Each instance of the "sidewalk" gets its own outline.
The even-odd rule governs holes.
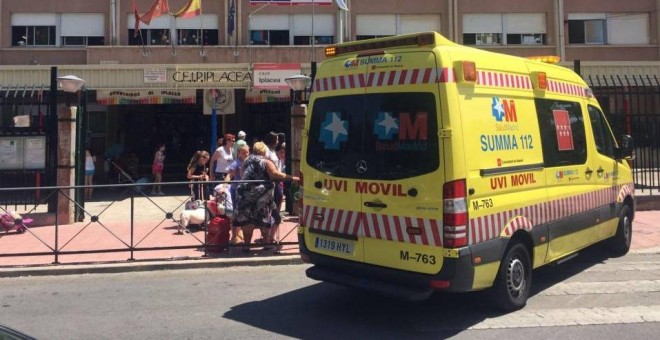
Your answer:
[[[246,254],[238,248],[218,253],[209,253],[205,256],[203,246],[205,232],[201,229],[185,235],[177,235],[177,224],[166,217],[167,212],[174,211],[174,218],[178,220],[177,207],[189,197],[185,196],[137,197],[133,202],[134,216],[134,238],[132,243],[135,247],[152,249],[156,247],[173,246],[197,246],[190,249],[174,249],[135,251],[133,260],[129,260],[130,252],[126,250],[131,243],[130,230],[131,201],[127,199],[115,202],[107,201],[88,202],[85,207],[89,214],[99,217],[98,222],[90,222],[91,218],[87,214],[84,222],[59,226],[58,234],[59,240],[58,248],[63,251],[92,251],[100,249],[113,249],[113,252],[59,255],[57,266],[53,264],[55,255],[0,257],[0,276],[44,275],[72,273],[110,272],[245,265],[268,265],[302,263],[298,254],[297,235],[298,216],[285,216],[280,227],[280,238],[284,244],[281,254],[275,254],[273,250],[263,250],[259,247]],[[0,232],[0,255],[7,254],[53,252],[56,230],[53,226],[31,227],[25,234]],[[660,253],[660,210],[637,211],[633,225],[632,253]],[[261,237],[259,231],[254,231],[253,241]]]
[[[80,254],[59,254],[57,261],[59,265],[76,264],[89,264],[125,262],[131,263],[148,261],[163,260],[170,262],[174,260],[203,260],[195,262],[204,262],[208,260],[228,260],[256,258],[276,258],[298,254],[297,237],[298,216],[284,216],[278,232],[278,238],[283,244],[280,254],[275,254],[275,249],[265,250],[260,247],[256,247],[246,254],[237,247],[221,252],[209,252],[205,254],[203,247],[206,235],[204,230],[191,228],[189,234],[178,234],[178,224],[173,220],[179,220],[183,204],[190,196],[150,196],[148,197],[136,197],[132,202],[130,198],[86,202],[85,207],[85,218],[83,222],[58,226],[57,233],[58,243],[55,247],[56,226],[28,226],[29,230],[22,234],[12,231],[6,233],[0,227],[0,255],[26,253],[49,253],[49,255],[42,255],[7,257],[0,257],[0,268],[14,266],[52,266],[55,261],[54,248],[67,252],[89,252]],[[129,261],[131,254],[128,250],[131,244],[136,248],[147,250],[133,252],[133,259]],[[252,242],[261,238],[260,230],[254,230]],[[190,249],[153,249],[160,247],[190,247]],[[91,253],[98,250],[112,250],[112,252]],[[92,216],[96,216],[98,220],[94,222]]]

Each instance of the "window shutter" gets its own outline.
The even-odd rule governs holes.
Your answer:
[[[431,31],[441,32],[441,19],[440,15],[400,15],[400,26],[399,33],[402,34]]]
[[[11,26],[57,26],[57,14],[47,13],[17,13],[11,15]]]
[[[505,33],[510,34],[540,33],[546,33],[546,18],[544,13],[516,13],[512,14],[504,14],[505,29]]]
[[[649,19],[648,14],[630,14],[622,13],[620,14],[609,14],[607,20],[607,42],[610,44],[649,44]]]
[[[201,28],[206,29],[218,29],[218,15],[214,14],[204,14],[191,18],[182,18],[176,19],[176,29],[199,29]]]
[[[383,14],[381,15],[357,15],[356,20],[356,35],[396,35],[396,15]]]
[[[334,16],[330,14],[314,14],[314,23],[313,32],[315,36],[335,36],[334,20]],[[312,36],[312,15],[308,14],[295,14],[293,17],[293,35],[298,36]]]
[[[502,14],[471,13],[473,14],[465,14],[463,17],[463,33],[502,33]]]
[[[105,35],[104,29],[105,27],[105,21],[102,13],[66,13],[61,15],[61,36],[66,37],[82,36],[95,37],[101,37]]]
[[[261,15],[255,15],[250,19],[250,30],[289,30],[289,14],[263,14]]]

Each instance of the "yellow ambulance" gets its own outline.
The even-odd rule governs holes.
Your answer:
[[[410,300],[426,299],[435,291],[461,292],[490,289],[496,305],[507,312],[524,307],[530,293],[533,268],[566,260],[587,246],[607,239],[615,255],[625,254],[630,247],[634,206],[634,193],[631,169],[632,139],[621,135],[618,145],[598,104],[587,84],[571,70],[547,62],[494,53],[455,44],[437,33],[429,32],[345,43],[326,47],[326,56],[314,79],[303,138],[301,173],[303,178],[302,211],[298,234],[302,259],[314,265],[305,272],[309,278],[365,289]]]

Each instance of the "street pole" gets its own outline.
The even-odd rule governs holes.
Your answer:
[[[77,101],[76,106],[77,106],[75,119],[76,125],[75,155],[77,160],[74,172],[76,189],[75,192],[74,199],[76,203],[75,212],[75,217],[76,221],[82,221],[84,217],[82,206],[84,205],[84,198],[83,189],[79,187],[86,185],[84,181],[85,175],[85,161],[86,163],[85,149],[83,145],[84,141],[83,130],[83,113],[81,109],[81,89],[77,93]]]
[[[57,103],[57,67],[52,65],[50,72],[49,106],[48,119],[48,157],[47,186],[57,186],[57,173],[58,169],[57,162],[58,136]],[[57,204],[58,194],[53,194],[49,196],[48,205],[48,212],[53,213],[57,211]]]
[[[285,135],[285,141],[286,145],[285,150],[285,167],[286,173],[291,175],[295,175],[292,168],[292,141],[291,137],[293,132],[292,121],[292,116],[296,100],[295,99],[296,91],[290,88],[290,112],[286,116],[286,125],[289,130]],[[291,182],[284,182],[284,191],[286,198],[285,205],[285,209],[288,214],[291,214],[293,209],[293,195],[291,189]]]

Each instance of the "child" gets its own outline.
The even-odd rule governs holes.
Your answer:
[[[92,188],[93,182],[93,178],[95,171],[95,167],[96,157],[92,155],[91,151],[88,147],[85,150],[85,199],[90,200],[92,196],[93,186]]]

